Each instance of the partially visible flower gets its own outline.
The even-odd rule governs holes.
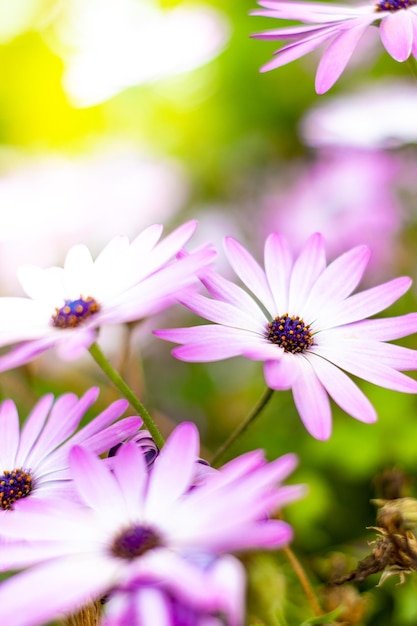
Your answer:
[[[403,212],[398,197],[398,189],[396,185],[402,162],[398,156],[387,152],[336,148],[318,151],[315,161],[297,163],[280,171],[264,186],[261,199],[261,207],[263,214],[263,235],[277,229],[286,237],[295,251],[300,251],[309,235],[320,231],[326,240],[328,256],[332,259],[355,245],[362,244],[373,246],[368,271],[370,276],[379,278],[395,267],[398,235],[402,222]]]
[[[18,412],[12,399],[1,402],[0,410],[0,520],[12,511],[26,510],[29,501],[36,500],[41,501],[70,495],[73,491],[72,482],[68,462],[69,451],[74,445],[81,444],[96,454],[100,454],[108,450],[115,442],[133,435],[142,425],[142,420],[138,417],[129,417],[116,422],[129,405],[126,400],[117,400],[76,433],[77,427],[87,411],[96,399],[99,392],[98,388],[91,388],[79,399],[72,393],[64,394],[56,399],[50,394],[43,396],[33,408],[20,431]]]
[[[15,367],[31,360],[52,346],[60,346],[62,355],[68,358],[75,358],[93,343],[100,326],[138,320],[162,310],[171,304],[180,291],[195,280],[195,273],[212,260],[214,252],[209,246],[178,260],[172,260],[190,238],[198,225],[194,220],[184,224],[159,243],[163,227],[157,224],[146,229],[129,244],[127,237],[117,237],[111,240],[94,262],[87,247],[83,245],[77,245],[71,248],[66,257],[64,268],[53,267],[45,269],[30,265],[20,268],[19,279],[29,298],[0,297],[0,346],[20,344],[5,355],[0,356],[0,371]]]
[[[182,567],[191,569],[188,575],[196,577],[197,583],[192,590],[199,589],[201,594],[197,597],[190,592],[188,585],[183,584],[189,576],[182,577],[179,569],[178,581],[174,588],[159,581],[154,584],[130,584],[124,589],[119,589],[105,604],[102,626],[142,626],[146,624],[158,624],[158,626],[226,626],[240,626],[244,623],[243,606],[244,608],[245,574],[240,561],[229,555],[218,558],[204,567],[197,567],[182,561]]]
[[[56,500],[55,506],[40,507],[35,504],[21,515],[17,510],[12,520],[0,519],[0,534],[11,539],[27,539],[26,546],[15,543],[0,545],[0,566],[3,570],[34,566],[1,583],[0,594],[3,621],[18,626],[36,626],[53,619],[62,611],[75,611],[89,601],[112,594],[132,583],[145,585],[159,581],[169,589],[188,589],[187,597],[199,602],[206,590],[202,586],[202,560],[207,563],[229,551],[259,548],[280,548],[292,538],[291,527],[283,521],[267,518],[272,511],[299,498],[305,492],[300,485],[276,486],[295,468],[296,458],[291,453],[267,464],[260,451],[250,452],[229,462],[202,485],[191,489],[198,449],[198,432],[193,424],[184,422],[170,436],[149,473],[141,450],[132,441],[119,449],[111,470],[89,451],[77,446],[70,452],[70,465],[74,483],[83,506]]]
[[[407,393],[417,393],[417,382],[397,370],[417,370],[417,351],[383,342],[403,337],[417,331],[417,313],[392,318],[365,320],[389,306],[408,290],[412,281],[405,276],[350,296],[359,283],[371,255],[367,246],[359,246],[342,255],[326,267],[324,239],[318,232],[309,238],[297,259],[293,260],[288,243],[280,233],[273,233],[266,240],[264,256],[265,270],[260,266],[244,247],[232,238],[225,238],[226,255],[235,272],[252,294],[212,271],[205,273],[203,281],[212,298],[189,291],[179,300],[191,310],[215,324],[154,331],[157,336],[183,345],[173,350],[173,355],[182,360],[194,362],[215,361],[241,355],[254,360],[265,361],[264,374],[268,387],[278,390],[292,390],[295,403],[304,425],[313,436],[324,441],[331,435],[331,408],[328,395],[346,412],[362,422],[370,423],[376,420],[375,409],[360,389],[342,370],[383,387]]]
[[[307,111],[300,124],[300,132],[303,142],[315,147],[332,146],[342,146],[366,149],[391,148],[417,142],[417,120],[414,115],[416,100],[415,83],[410,81],[386,79],[363,87],[359,90],[327,98]]]
[[[113,457],[116,455],[121,446],[126,445],[132,440],[140,449],[144,456],[147,467],[151,471],[155,461],[160,453],[160,450],[147,430],[141,430],[124,442],[120,442],[109,450],[108,456]],[[191,483],[191,488],[192,488],[205,482],[206,478],[212,474],[217,472],[216,468],[211,467],[209,463],[203,459],[199,458],[195,462],[194,478]]]
[[[360,40],[370,26],[378,26],[381,40],[387,52],[397,61],[403,62],[412,55],[417,56],[417,8],[415,0],[382,0],[372,1],[356,6],[318,2],[289,2],[285,0],[259,0],[259,4],[265,8],[252,12],[252,15],[299,21],[301,25],[280,28],[253,35],[255,38],[270,40],[287,40],[291,42],[275,52],[275,58],[264,66],[260,71],[267,71],[284,65],[309,53],[325,43],[329,44],[320,61],[316,76],[316,90],[320,95],[330,89],[341,75]]]

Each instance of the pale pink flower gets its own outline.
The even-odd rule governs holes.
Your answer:
[[[290,453],[267,464],[260,450],[250,452],[231,461],[196,488],[191,489],[199,447],[198,432],[194,424],[185,422],[179,425],[167,440],[149,473],[142,450],[133,441],[122,446],[115,457],[111,468],[89,451],[77,446],[70,453],[71,472],[82,506],[57,500],[54,506],[41,506],[35,502],[22,513],[16,511],[13,519],[0,519],[0,534],[17,542],[0,545],[0,568],[4,570],[33,566],[0,584],[0,597],[3,622],[16,626],[36,626],[53,619],[63,611],[73,612],[89,601],[110,594],[114,599],[118,589],[124,590],[132,583],[146,585],[159,581],[174,591],[188,589],[188,597],[197,601],[204,596],[202,563],[209,563],[228,552],[260,548],[276,549],[288,543],[293,534],[288,523],[267,517],[278,508],[301,497],[305,491],[300,485],[278,485],[295,469],[296,457]],[[25,539],[27,544],[16,543]]]
[[[331,435],[331,408],[328,395],[346,412],[362,422],[370,423],[376,420],[375,409],[361,390],[342,370],[383,387],[407,393],[417,393],[417,382],[398,370],[417,370],[417,351],[384,342],[406,336],[417,331],[417,313],[385,319],[365,319],[389,306],[408,290],[412,281],[404,276],[351,296],[362,276],[371,253],[366,246],[359,246],[340,256],[326,268],[324,239],[317,233],[310,237],[297,258],[293,260],[288,243],[281,234],[273,233],[266,239],[263,269],[242,245],[232,238],[226,238],[225,249],[229,262],[250,293],[212,271],[205,273],[203,282],[213,298],[190,292],[179,299],[189,309],[214,323],[195,327],[159,330],[154,333],[161,338],[183,344],[173,350],[173,355],[180,359],[193,362],[216,361],[240,355],[264,362],[264,374],[268,387],[278,390],[291,389],[297,409],[307,429],[314,437],[324,440]]]
[[[370,26],[378,26],[381,40],[387,52],[398,62],[406,61],[412,54],[415,58],[417,54],[417,4],[415,0],[376,0],[354,6],[320,2],[304,2],[280,0],[259,0],[259,4],[265,8],[252,12],[252,15],[264,16],[285,20],[298,20],[302,25],[293,25],[253,35],[257,38],[269,40],[289,40],[290,42],[275,52],[274,59],[265,65],[260,71],[266,71],[280,67],[311,52],[323,44],[328,44],[319,64],[316,76],[316,90],[320,95],[331,88],[341,75],[360,40]]]
[[[63,268],[53,267],[45,269],[30,265],[22,267],[18,273],[22,287],[27,294],[28,298],[8,297],[0,298],[0,346],[19,344],[0,357],[0,372],[27,362],[51,347],[58,346],[63,357],[74,358],[90,347],[96,338],[98,329],[104,325],[111,325],[143,319],[162,310],[171,304],[182,289],[195,281],[195,274],[212,260],[214,252],[209,246],[179,259],[174,259],[195,231],[197,223],[192,220],[182,225],[160,242],[163,226],[158,224],[148,227],[130,243],[127,237],[117,237],[111,240],[94,261],[86,245],[75,245],[69,250]]]

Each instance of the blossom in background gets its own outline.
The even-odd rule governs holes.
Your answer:
[[[328,3],[292,2],[277,0],[259,0],[259,5],[265,8],[251,12],[253,15],[269,17],[285,20],[299,20],[303,25],[285,27],[252,35],[256,38],[268,40],[290,40],[289,44],[285,45],[274,53],[275,58],[264,66],[260,71],[266,71],[280,67],[311,52],[323,44],[329,43],[322,57],[318,67],[315,84],[317,93],[322,94],[331,88],[341,75],[360,40],[370,26],[378,26],[381,40],[388,53],[397,61],[403,62],[412,55],[417,56],[417,8],[415,0],[378,0],[355,6]]]
[[[229,626],[241,626],[244,622],[243,608],[244,606],[245,576],[243,568],[237,560],[227,555],[213,560],[201,567],[193,568],[192,575],[197,577],[197,584],[193,587],[202,591],[197,599],[186,585],[181,585],[182,578],[177,579],[179,583],[174,590],[159,581],[156,585],[131,583],[126,589],[118,589],[114,598],[110,597],[104,608],[104,616],[101,622],[102,626],[144,626],[145,624],[163,626],[224,626],[225,622]]]
[[[258,548],[280,548],[292,538],[291,526],[282,521],[267,518],[272,511],[299,498],[305,491],[300,485],[277,486],[296,466],[296,456],[289,454],[267,464],[261,451],[253,451],[232,460],[198,487],[191,489],[198,449],[198,432],[194,424],[183,422],[170,435],[149,473],[142,451],[132,442],[121,447],[114,459],[112,469],[89,451],[77,446],[70,453],[71,474],[82,505],[57,501],[55,507],[33,506],[22,514],[16,511],[12,524],[5,518],[0,525],[0,534],[10,539],[28,541],[23,547],[17,541],[0,545],[0,567],[4,570],[33,566],[1,583],[0,590],[3,622],[20,626],[35,626],[53,619],[62,611],[73,612],[89,601],[111,594],[112,599],[117,598],[117,591],[134,583],[148,585],[159,581],[180,597],[186,588],[188,598],[203,602],[207,592],[201,583],[205,570],[223,554],[231,551]],[[240,565],[233,567],[239,577]],[[236,606],[235,613],[244,610]]]
[[[324,239],[318,232],[311,236],[294,262],[287,242],[281,234],[273,233],[266,240],[264,256],[265,270],[260,266],[244,247],[232,238],[225,238],[226,255],[234,271],[253,295],[212,271],[204,275],[204,284],[213,298],[190,292],[179,300],[191,310],[215,324],[154,331],[158,337],[183,344],[173,350],[173,355],[182,360],[195,362],[214,361],[242,355],[250,359],[264,361],[264,374],[268,387],[277,390],[292,389],[295,404],[307,430],[316,438],[324,440],[331,435],[331,410],[328,393],[345,412],[369,424],[377,419],[375,409],[360,389],[342,370],[383,387],[407,393],[417,393],[417,382],[397,370],[417,370],[417,351],[383,342],[406,336],[417,331],[417,312],[399,317],[371,320],[364,319],[388,307],[409,289],[412,281],[405,276],[350,296],[358,284],[369,260],[370,252],[366,246],[359,246],[342,255],[326,267]]]
[[[189,186],[185,170],[178,161],[155,155],[146,147],[139,148],[127,141],[103,141],[92,149],[75,155],[51,154],[26,154],[3,148],[0,152],[0,205],[8,218],[3,221],[0,233],[0,264],[9,270],[0,274],[1,295],[5,295],[10,288],[15,290],[17,285],[16,268],[27,263],[47,266],[62,263],[64,253],[70,246],[83,241],[95,256],[113,236],[120,233],[132,238],[143,229],[156,222],[168,223],[186,203],[189,191]]]
[[[151,0],[68,0],[55,17],[52,27],[55,36],[50,37],[45,33],[48,43],[64,62],[63,86],[74,105],[81,107],[93,106],[114,96],[131,86],[149,83],[190,71],[209,62],[221,53],[229,38],[230,28],[225,14],[204,3],[183,3],[178,6],[162,8],[159,2]]]
[[[129,405],[125,400],[117,400],[80,430],[76,432],[77,427],[87,411],[97,398],[99,392],[98,388],[92,388],[79,399],[72,393],[65,394],[56,399],[50,394],[43,396],[35,406],[20,431],[18,412],[12,399],[3,401],[0,406],[0,470],[1,474],[0,505],[0,520],[9,515],[11,511],[26,510],[29,501],[50,499],[67,495],[72,492],[72,483],[69,471],[68,456],[72,446],[79,444],[97,454],[105,452],[118,441],[134,434],[142,426],[142,420],[138,417],[129,417],[116,422]]]
[[[363,243],[373,247],[368,270],[368,277],[378,278],[393,270],[398,253],[397,238],[402,222],[403,212],[400,204],[396,185],[403,161],[398,155],[382,151],[334,149],[317,151],[315,161],[297,162],[279,171],[263,185],[260,210],[262,215],[261,226],[262,236],[277,229],[285,236],[295,251],[300,251],[308,236],[318,231],[326,238],[328,256],[332,259],[353,246]]]
[[[60,346],[62,355],[68,358],[75,358],[94,342],[99,327],[142,319],[169,306],[182,289],[195,281],[195,273],[212,261],[215,252],[208,246],[179,260],[172,260],[196,230],[197,222],[191,221],[182,225],[159,243],[163,228],[159,223],[146,229],[129,244],[127,237],[117,237],[111,240],[94,262],[87,247],[81,244],[73,246],[68,253],[63,268],[53,267],[45,269],[30,265],[21,267],[18,274],[22,286],[29,298],[7,297],[0,298],[0,346],[20,344],[6,354],[0,357],[0,372],[29,361],[52,346]]]
[[[414,115],[416,103],[416,84],[410,81],[389,79],[375,82],[356,91],[337,96],[329,97],[309,109],[301,120],[299,131],[303,141],[312,147],[335,146],[343,146],[362,149],[374,149],[398,147],[407,144],[417,142],[417,120]],[[416,166],[413,162],[413,174]]]

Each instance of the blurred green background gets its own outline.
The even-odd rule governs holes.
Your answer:
[[[249,38],[251,33],[277,26],[264,18],[248,16],[255,3],[207,0],[198,4],[171,0],[145,3],[141,0],[60,0],[0,0],[0,213],[3,226],[0,247],[2,295],[20,292],[14,280],[14,261],[61,262],[70,244],[79,239],[97,245],[101,221],[111,220],[115,236],[128,224],[130,237],[163,215],[167,230],[189,218],[200,219],[199,244],[214,239],[220,250],[223,235],[236,235],[260,258],[263,243],[259,223],[269,219],[262,211],[262,192],[266,182],[279,176],[281,188],[290,164],[315,162],[315,150],[304,145],[298,129],[303,114],[326,98],[314,93],[315,55],[264,75],[258,72],[277,46]],[[334,556],[345,554],[347,571],[368,553],[376,511],[369,501],[378,494],[375,477],[386,468],[401,468],[409,478],[408,494],[417,496],[417,398],[359,383],[378,410],[379,422],[371,426],[356,422],[334,406],[334,433],[329,442],[316,442],[304,430],[289,392],[275,393],[265,412],[230,451],[230,456],[261,446],[270,460],[293,450],[301,461],[291,481],[307,483],[309,495],[283,512],[295,531],[294,549],[317,590],[334,574]],[[205,458],[209,457],[261,396],[264,386],[261,364],[238,359],[214,364],[186,364],[172,359],[169,345],[152,337],[151,328],[194,323],[196,318],[177,307],[143,328],[130,328],[108,348],[112,358],[157,417],[165,434],[180,420],[194,420],[200,428]],[[313,615],[284,553],[245,556],[251,573],[249,624],[298,626]],[[44,392],[83,391],[94,383],[104,388],[99,401],[103,406],[116,395],[88,360],[58,366],[50,355],[0,377],[1,396],[14,398],[23,416]],[[417,624],[417,574],[412,574],[401,588],[391,578],[379,589],[375,575],[359,586],[357,611],[338,623],[386,626],[409,626]],[[413,193],[399,195],[406,218],[396,231],[394,262],[378,277],[383,281],[401,273],[415,277],[416,263]],[[179,181],[169,209],[169,192],[162,211],[154,201],[165,183],[157,177],[144,201],[133,196],[133,209],[127,222],[123,217],[117,196],[133,188],[136,175],[142,189],[151,174],[140,171],[141,164],[167,163]],[[347,72],[332,90],[331,97],[366,88],[383,77],[409,78],[408,68],[382,55]],[[77,229],[80,207],[74,205],[87,189],[93,220]],[[416,309],[416,292],[412,290],[386,314],[402,314]],[[117,173],[114,196],[102,206],[103,192],[112,186],[112,162]],[[412,141],[402,149],[412,173],[416,162]],[[92,171],[104,153],[109,160],[99,173]],[[167,16],[180,9],[191,12],[170,22]],[[57,259],[47,257],[43,233]],[[134,168],[123,164],[127,154],[133,156]],[[401,344],[417,348],[414,336]],[[192,21],[196,6],[202,12],[198,21]],[[315,231],[316,215],[311,212],[311,232]],[[122,349],[135,336],[129,354]],[[29,230],[27,224],[40,224],[39,229]],[[67,230],[74,239],[64,239]]]

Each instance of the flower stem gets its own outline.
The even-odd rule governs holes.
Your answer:
[[[301,585],[309,603],[311,608],[316,616],[319,617],[323,615],[323,612],[320,607],[319,603],[311,585],[303,568],[301,564],[296,556],[289,546],[282,548],[287,557]]]
[[[157,446],[161,449],[164,444],[164,440],[157,426],[149,413],[131,389],[110,363],[104,355],[97,343],[93,343],[89,350],[90,353],[96,362],[102,370],[128,401],[142,419],[146,427],[149,431]]]
[[[267,404],[272,396],[274,390],[267,387],[259,401],[248,415],[237,427],[223,444],[218,449],[211,460],[211,465],[215,466],[224,455],[224,454],[229,448],[248,427],[260,414]]]

